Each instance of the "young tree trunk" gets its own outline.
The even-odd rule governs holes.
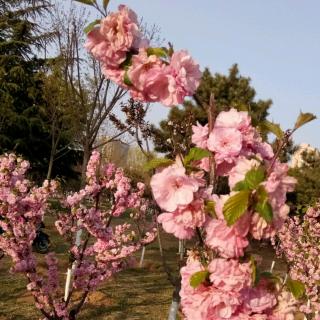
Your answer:
[[[89,145],[90,144],[85,143],[84,145],[83,152],[83,158],[81,172],[81,186],[80,188],[84,187],[86,183],[86,169],[90,156],[92,147],[91,149]],[[67,300],[70,292],[70,288],[72,287],[73,277],[73,273],[76,267],[76,262],[73,262],[72,266],[68,268],[67,273],[67,275],[65,287],[65,292],[64,297],[65,301]],[[77,231],[75,244],[76,246],[80,246],[81,242],[82,231],[81,229]]]
[[[87,166],[90,156],[92,149],[93,148],[90,148],[89,144],[86,143],[84,146],[83,153],[83,158],[81,172],[81,187],[84,187],[86,182],[86,172]]]
[[[54,160],[54,154],[52,153],[51,152],[50,157],[48,168],[47,175],[47,180],[50,180],[51,178],[53,166]]]
[[[172,298],[172,302],[169,311],[168,320],[176,320],[180,304],[180,300],[181,300],[179,292],[180,292],[181,286],[181,278],[180,276],[177,280],[173,294]]]

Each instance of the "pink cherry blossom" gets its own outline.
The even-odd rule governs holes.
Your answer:
[[[194,198],[194,194],[199,188],[199,182],[194,178],[187,176],[185,169],[186,168],[175,165],[167,167],[160,172],[155,174],[152,178],[150,183],[155,200],[162,209],[171,212],[175,211],[179,205],[187,205],[191,203]]]
[[[101,28],[94,28],[89,34],[86,42],[85,47],[96,59],[100,60],[103,64],[103,71],[105,71],[105,74],[108,78],[109,74],[109,70],[114,72],[118,70],[119,66],[126,58],[126,51],[116,51],[112,49],[109,42],[105,39],[101,33]]]
[[[229,227],[224,219],[223,211],[223,207],[229,196],[219,196],[213,195],[212,198],[215,204],[215,212],[218,219],[207,219],[205,227],[206,234],[205,241],[208,246],[212,249],[218,251],[222,257],[228,258],[239,257],[244,254],[244,250],[248,245],[249,243],[246,237],[248,233],[249,229],[250,215],[248,214],[243,215],[235,224]]]
[[[170,61],[170,65],[168,66],[158,57],[155,55],[148,55],[146,49],[141,49],[138,55],[134,55],[132,58],[132,64],[128,71],[128,76],[133,85],[131,92],[134,97],[139,100],[152,102],[159,101],[165,105],[168,106],[176,105],[182,103],[185,96],[193,94],[199,84],[201,73],[198,66],[186,51],[180,51],[173,54]]]
[[[242,132],[244,132],[248,130],[251,124],[251,120],[247,112],[237,111],[236,109],[232,108],[228,111],[224,111],[220,112],[216,119],[215,123],[215,127],[218,128],[233,128],[238,130]]]
[[[201,148],[206,149],[207,147],[208,133],[208,125],[203,126],[202,127],[200,123],[197,123],[197,125],[193,125],[192,128],[193,133],[192,136],[192,143]]]
[[[173,70],[173,74],[177,85],[182,87],[185,91],[185,95],[192,95],[196,90],[199,85],[200,81],[201,75],[199,64],[197,64],[186,50],[183,50],[174,52],[171,58],[170,65],[171,69]]]
[[[190,239],[194,234],[196,227],[201,227],[205,222],[206,218],[204,210],[204,205],[203,200],[197,199],[188,205],[184,206],[179,206],[174,212],[170,212],[162,213],[158,218],[158,222],[162,224],[163,229],[168,233],[174,234],[176,238],[183,239]]]
[[[270,310],[277,304],[277,301],[275,295],[271,292],[270,292],[265,288],[261,285],[255,288],[251,288],[243,289],[244,301],[245,301],[244,306],[246,308],[252,312],[261,313],[265,311]]]
[[[207,142],[207,146],[209,150],[214,152],[217,163],[220,163],[224,161],[232,163],[235,159],[239,155],[242,148],[242,136],[239,130],[232,128],[214,128],[210,134]]]
[[[269,320],[294,320],[297,309],[297,301],[293,296],[291,292],[286,291],[282,291],[280,295],[277,296],[278,303],[276,307],[272,312],[271,319]]]
[[[238,292],[244,288],[251,286],[252,282],[252,269],[250,263],[241,263],[237,260],[232,259],[228,260],[220,258],[212,260],[208,267],[210,274],[210,280],[215,287],[227,292],[235,291]]]
[[[289,293],[281,295],[281,303],[277,309],[282,312],[286,311],[290,313],[294,312],[295,306],[298,306],[301,312],[308,314],[320,312],[319,280],[320,280],[319,258],[320,252],[319,246],[320,226],[320,206],[318,202],[313,206],[308,208],[307,211],[303,217],[296,216],[288,218],[280,230],[277,234],[278,243],[274,245],[278,255],[284,257],[289,264],[289,273],[291,278],[299,281],[305,285],[305,294],[310,303],[306,301],[294,301],[293,297]]]
[[[239,230],[234,226],[228,227],[224,220],[212,219],[205,225],[206,235],[205,242],[210,248],[219,252],[222,257],[230,258],[239,257],[243,256],[244,250],[248,245],[249,243],[246,237],[246,233],[239,232]],[[243,219],[248,219],[245,215]],[[240,223],[242,223],[241,219]],[[247,222],[244,223],[247,224]]]
[[[272,225],[267,223],[265,219],[261,217],[259,213],[255,212],[252,216],[250,230],[251,235],[256,239],[259,240],[264,239],[268,239],[274,236],[276,231],[276,229]]]
[[[190,279],[191,275],[198,271],[205,270],[198,261],[188,261],[186,266],[181,269],[182,283],[182,287],[180,293],[183,312],[187,320],[198,319],[229,319],[241,303],[238,293],[220,291],[213,286],[206,286],[202,284],[194,290],[190,285]]]
[[[140,100],[149,102],[162,101],[168,98],[169,92],[169,85],[168,70],[166,66],[156,55],[152,55],[148,56],[146,49],[140,49],[139,54],[132,56],[132,64],[128,71],[128,76],[133,85],[132,91],[136,91],[139,92],[135,94],[135,98]]]
[[[185,49],[160,58],[156,55],[150,54],[148,41],[144,39],[139,29],[137,16],[131,9],[121,4],[116,12],[112,12],[105,18],[101,20],[100,27],[96,27],[89,33],[85,46],[88,51],[98,60],[102,63],[102,71],[106,77],[117,83],[120,86],[128,90],[133,98],[145,102],[160,102],[168,107],[182,103],[185,97],[193,95],[200,82],[201,74],[199,67]],[[128,61],[125,66],[122,63]]]
[[[109,43],[112,50],[116,52],[119,51],[127,52],[132,48],[137,48],[135,44],[140,43],[141,34],[139,30],[137,17],[136,13],[124,5],[119,5],[117,12],[111,12],[106,18],[101,21],[101,27],[100,31],[105,40]]]

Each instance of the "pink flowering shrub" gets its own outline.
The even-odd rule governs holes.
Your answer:
[[[139,30],[137,15],[130,9],[124,5],[120,5],[117,12],[112,12],[100,21],[100,26],[96,27],[90,31],[85,47],[94,57],[102,63],[102,69],[105,76],[112,80],[120,86],[128,89],[132,97],[136,100],[147,102],[160,102],[167,106],[171,106],[181,104],[186,96],[192,96],[199,84],[201,73],[198,66],[188,52],[184,50],[173,52],[172,48],[168,49],[162,48],[152,48]]]
[[[73,264],[73,278],[72,287],[66,300],[63,299],[59,276],[59,262],[53,251],[46,255],[47,275],[38,272],[36,258],[32,252],[32,243],[36,235],[36,229],[43,219],[48,207],[48,200],[54,196],[57,191],[57,183],[45,181],[41,188],[31,187],[31,182],[24,177],[29,164],[13,154],[0,156],[0,180],[1,214],[0,225],[4,232],[0,237],[0,248],[7,255],[11,257],[13,264],[11,271],[15,273],[22,273],[26,276],[28,283],[27,288],[33,296],[37,307],[47,320],[69,320],[76,319],[89,293],[97,288],[101,282],[127,267],[132,265],[133,261],[132,254],[155,239],[156,234],[152,221],[148,223],[146,219],[149,201],[143,197],[145,186],[139,182],[135,188],[121,170],[117,168],[112,164],[101,165],[99,152],[93,152],[87,167],[87,185],[78,192],[69,195],[66,199],[60,198],[60,209],[55,224],[58,231],[70,245],[69,251],[71,255]],[[126,211],[139,226],[138,231],[128,223],[116,223],[116,218],[122,216]],[[80,302],[73,299],[74,290],[80,291],[82,296]],[[75,245],[75,240],[80,228],[82,232],[81,242]]]
[[[320,254],[319,250],[320,228],[320,208],[318,203],[314,207],[310,207],[302,218],[296,216],[287,220],[277,235],[278,241],[276,247],[278,254],[284,256],[287,262],[290,276],[293,280],[297,280],[304,284],[306,297],[309,301],[305,300],[300,304],[300,310],[307,314],[313,314],[320,311],[319,280],[320,282]]]
[[[162,224],[164,230],[180,239],[190,239],[196,235],[199,239],[199,246],[190,252],[186,264],[181,270],[182,281],[180,294],[182,311],[186,319],[210,319],[214,320],[227,319],[293,319],[299,308],[297,298],[290,292],[291,286],[282,284],[282,280],[257,269],[256,262],[246,254],[250,238],[260,239],[271,239],[283,225],[288,216],[289,208],[286,202],[286,193],[293,191],[296,182],[294,178],[288,176],[288,165],[279,162],[270,145],[263,141],[259,133],[251,124],[251,120],[247,112],[239,112],[233,109],[219,113],[211,127],[198,124],[193,127],[192,141],[199,148],[193,148],[184,159],[177,158],[175,163],[158,170],[151,179],[151,186],[155,200],[163,211],[158,217],[158,222]],[[214,193],[214,180],[206,181],[212,169],[216,177],[227,176],[230,190],[229,194],[219,195]]]
[[[41,222],[47,207],[47,201],[56,189],[57,186],[55,182],[51,182],[45,181],[41,187],[37,188],[31,185],[30,181],[25,178],[25,174],[29,167],[29,163],[14,154],[9,154],[0,157],[0,223],[3,233],[0,237],[0,249],[12,258],[13,265],[10,271],[15,272],[27,273],[35,271],[36,265],[36,260],[32,250],[32,243],[36,236],[37,227]]]

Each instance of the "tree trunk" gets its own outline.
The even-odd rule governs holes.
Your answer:
[[[50,157],[48,168],[47,175],[47,180],[50,180],[51,178],[53,166],[54,160],[54,156],[53,152],[51,152]]]
[[[86,182],[86,172],[87,166],[90,156],[92,149],[87,143],[86,145],[85,143],[83,153],[84,151],[83,157],[81,173],[81,188],[85,186]]]
[[[181,289],[181,277],[179,277],[176,282],[175,288],[173,292],[172,301],[169,311],[168,320],[176,320],[177,318],[178,313],[180,304],[180,295],[179,293]]]

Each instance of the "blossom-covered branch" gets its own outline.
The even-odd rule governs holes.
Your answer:
[[[143,34],[139,29],[137,15],[125,5],[120,5],[117,12],[112,12],[103,19],[95,22],[100,25],[95,27],[89,32],[87,41],[85,46],[97,60],[101,62],[104,75],[122,87],[127,89],[135,100],[146,102],[160,102],[168,107],[182,103],[185,97],[193,95],[199,83],[201,75],[199,68],[187,51],[183,50],[174,52],[172,48],[151,48],[147,39],[143,38]]]
[[[147,212],[149,205],[149,201],[143,197],[145,186],[139,182],[136,187],[132,186],[130,180],[124,174],[122,169],[118,169],[112,164],[101,165],[100,160],[99,152],[93,152],[87,167],[87,183],[84,189],[70,195],[65,199],[58,198],[53,200],[60,202],[59,206],[58,219],[55,224],[59,232],[70,244],[70,251],[74,265],[73,288],[82,293],[82,297],[79,302],[72,300],[73,289],[65,301],[61,296],[61,290],[59,282],[59,261],[52,251],[45,258],[47,266],[47,277],[38,272],[36,259],[32,252],[32,243],[36,235],[37,226],[41,223],[48,208],[49,197],[53,197],[58,185],[53,181],[45,181],[44,185],[39,188],[31,187],[31,182],[24,177],[29,164],[12,154],[0,157],[0,165],[1,179],[0,183],[1,213],[0,225],[4,232],[0,237],[0,247],[13,261],[12,272],[25,274],[28,281],[28,289],[34,297],[37,307],[47,319],[70,320],[75,319],[85,302],[88,293],[96,289],[103,281],[132,264],[133,260],[132,254],[145,245],[153,241],[156,235],[156,231],[153,227],[153,222],[147,222]],[[138,230],[127,222],[116,223],[115,219],[130,211],[133,221],[139,226]],[[84,231],[84,236],[79,246],[73,244],[77,233],[80,228]]]
[[[289,213],[289,207],[286,203],[286,193],[294,190],[295,179],[288,176],[288,165],[281,163],[277,160],[270,145],[262,140],[258,132],[251,124],[251,120],[247,112],[239,112],[232,108],[228,111],[218,114],[210,131],[208,126],[194,125],[192,140],[195,146],[183,160],[178,156],[175,163],[164,168],[160,168],[150,181],[154,197],[163,212],[158,218],[165,231],[173,234],[180,239],[190,239],[198,234],[205,240],[196,248],[189,251],[186,266],[181,269],[182,280],[181,297],[182,310],[186,319],[291,319],[298,310],[298,302],[281,279],[257,269],[257,263],[246,252],[250,237],[257,239],[270,239],[281,228]],[[222,195],[212,193],[209,159],[212,156],[215,176],[227,176],[230,193]]]

